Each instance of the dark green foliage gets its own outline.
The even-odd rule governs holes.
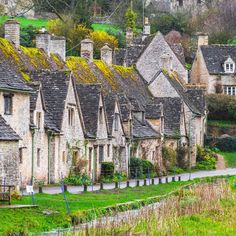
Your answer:
[[[230,39],[231,35],[227,32],[218,32],[214,33],[214,34],[210,36],[209,40],[209,44],[226,44]]]
[[[162,150],[163,162],[165,167],[167,171],[173,171],[173,170],[177,163],[176,164],[177,160],[177,152],[173,149],[169,147],[163,147]]]
[[[219,138],[207,137],[206,140],[206,145],[212,148],[217,148],[221,150],[222,151],[230,152],[232,151],[236,151],[236,137],[229,137]]]
[[[37,28],[34,27],[30,25],[31,26],[24,27],[26,28],[21,29],[20,42],[22,46],[27,47],[34,47],[36,46],[35,43],[36,34]]]
[[[106,32],[110,35],[115,36],[113,37],[117,38],[118,42],[118,47],[120,48],[124,48],[126,44],[126,41],[124,33],[120,32],[115,32],[111,30],[109,30]]]
[[[153,174],[154,170],[154,166],[150,161],[146,160],[142,160],[142,162],[143,174],[147,177],[149,177],[149,175],[151,176]]]
[[[208,117],[209,120],[231,120],[236,119],[236,100],[234,96],[231,96],[219,94],[210,94],[212,95],[207,95],[207,103],[209,112]]]
[[[196,169],[204,170],[208,170],[215,169],[216,163],[216,157],[214,152],[213,152],[209,149],[205,149],[199,146],[197,148],[197,162]]]
[[[112,178],[114,174],[114,163],[112,162],[105,162],[101,163],[101,177],[104,178]]]

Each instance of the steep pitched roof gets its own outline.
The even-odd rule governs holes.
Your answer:
[[[30,75],[34,81],[40,81],[42,85],[42,89],[46,108],[45,122],[47,127],[48,128],[52,129],[58,132],[59,131],[61,130],[62,122],[64,112],[66,97],[68,92],[68,88],[71,77],[71,74],[66,71],[60,71],[54,72],[46,71],[42,71],[40,72],[34,72],[30,74]]]
[[[26,92],[30,92],[31,90],[31,88],[24,82],[22,77],[18,74],[4,58],[1,58],[0,65],[0,89],[9,90],[13,90]]]
[[[77,84],[76,87],[79,98],[84,122],[87,137],[96,138],[97,130],[98,119],[99,109],[99,103],[101,92],[102,91],[101,84]]]
[[[234,45],[204,45],[206,46],[201,46],[202,55],[203,55],[208,71],[211,74],[220,74],[224,73],[223,63],[226,61],[229,56],[232,58],[235,63],[236,63],[236,46]]]
[[[17,141],[21,139],[17,133],[7,124],[4,118],[0,115],[0,141]]]
[[[121,117],[124,122],[128,121],[130,114],[131,114],[132,106],[129,100],[125,94],[118,94],[118,99],[120,107],[121,113]]]
[[[155,138],[160,137],[160,134],[157,133],[145,119],[144,123],[140,122],[137,118],[134,117],[133,122],[133,137],[139,139],[151,138]]]
[[[109,130],[110,134],[111,134],[113,124],[115,108],[116,100],[117,96],[113,94],[109,93],[111,94],[107,94],[104,98],[104,101],[105,107],[107,118]]]
[[[181,107],[182,103],[181,98],[174,98],[167,97],[163,98],[155,98],[152,100],[152,104],[163,104],[164,125],[164,131],[165,135],[169,136],[173,136],[177,133],[175,132],[179,132],[180,128]]]
[[[161,104],[150,102],[152,103],[147,104],[145,107],[145,117],[148,119],[157,119],[161,118],[163,110],[163,105]]]

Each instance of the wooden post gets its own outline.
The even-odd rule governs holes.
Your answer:
[[[115,182],[115,189],[118,189],[118,182]]]
[[[166,177],[166,183],[168,183],[168,177]]]
[[[42,194],[43,192],[43,187],[41,186],[39,186],[39,194]]]
[[[172,177],[172,182],[175,182],[175,176]]]
[[[148,185],[147,184],[147,180],[145,178],[144,180],[144,186]]]
[[[104,188],[102,181],[100,184],[100,190],[103,190]]]
[[[140,181],[138,179],[136,185],[138,188],[140,185]]]
[[[87,185],[84,185],[84,192],[87,192]]]
[[[178,181],[181,181],[181,176],[178,176]]]
[[[130,187],[130,183],[131,182],[127,181],[127,188]]]
[[[162,178],[159,178],[159,184],[162,184]]]
[[[153,177],[152,181],[152,185],[156,184],[155,183],[155,179]]]

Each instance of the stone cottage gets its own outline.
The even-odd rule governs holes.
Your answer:
[[[206,86],[207,90],[207,93],[211,94],[212,93],[217,93],[229,95],[236,96],[236,85],[235,74],[236,52],[236,46],[232,45],[208,45],[208,35],[200,35],[198,41],[198,48],[191,72],[191,76],[190,76],[192,84],[196,84],[200,83]]]

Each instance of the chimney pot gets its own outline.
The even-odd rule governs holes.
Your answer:
[[[10,19],[6,21],[4,25],[5,37],[5,38],[14,44],[16,48],[19,48],[20,46],[20,23],[17,21],[13,19]]]

